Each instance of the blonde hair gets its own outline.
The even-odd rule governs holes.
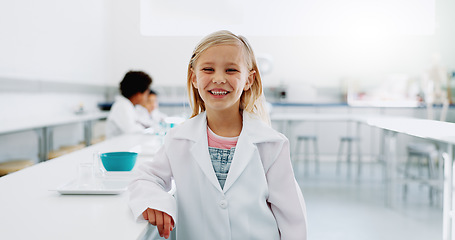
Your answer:
[[[205,104],[199,94],[197,89],[193,86],[191,78],[192,76],[192,70],[195,64],[202,53],[209,48],[218,45],[237,45],[242,47],[245,57],[245,62],[249,71],[255,71],[254,80],[249,90],[243,92],[240,98],[240,111],[245,111],[256,115],[265,122],[270,125],[270,122],[268,114],[265,110],[265,99],[263,95],[262,83],[259,71],[254,53],[246,38],[242,36],[233,34],[229,31],[223,30],[212,33],[201,40],[194,50],[188,66],[187,81],[187,87],[190,105],[192,109],[192,113],[191,118],[206,110],[205,109]]]

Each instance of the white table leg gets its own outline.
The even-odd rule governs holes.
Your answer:
[[[357,145],[357,158],[358,162],[357,171],[357,179],[359,182],[361,174],[362,170],[362,159],[361,142],[362,144],[361,137],[361,122],[357,121],[356,122],[356,136],[358,140]]]
[[[379,155],[377,159],[378,161],[382,166],[382,171],[383,169],[382,176],[382,181],[385,183],[387,183],[387,179],[388,175],[387,168],[385,150],[385,144],[386,146],[385,139],[385,132],[383,129],[382,134],[380,134],[380,138]]]
[[[396,169],[397,161],[397,157],[396,144],[397,146],[396,137],[397,133],[388,130],[384,130],[385,146],[384,146],[386,153],[385,152],[386,170],[387,175],[386,180],[386,206],[393,207],[395,198],[395,190],[397,179]]]
[[[88,120],[84,122],[84,137],[86,147],[91,145],[92,133],[92,124],[93,124],[91,120]]]
[[[43,127],[41,128],[35,129],[36,134],[37,132],[38,140],[38,157],[40,162],[46,161],[48,158],[49,148],[49,128],[47,127]]]
[[[453,194],[453,188],[455,179],[453,177],[453,145],[448,143],[447,153],[443,153],[444,167],[444,177],[443,210],[443,240],[449,240],[453,239],[454,230],[453,232],[454,227],[454,223],[452,220],[452,215],[454,203]]]

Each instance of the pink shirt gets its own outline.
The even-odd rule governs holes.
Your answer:
[[[208,146],[211,147],[223,149],[231,149],[232,147],[236,147],[238,137],[224,137],[216,135],[207,125]]]

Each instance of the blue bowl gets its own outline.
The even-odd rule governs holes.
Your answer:
[[[137,156],[138,154],[134,152],[107,152],[109,153],[104,153],[100,154],[100,156],[102,163],[104,167],[107,171],[131,171],[133,168],[136,162]]]

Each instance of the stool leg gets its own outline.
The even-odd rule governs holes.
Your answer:
[[[409,171],[411,160],[411,156],[409,155],[406,162],[404,172],[404,177],[406,180],[409,176]],[[403,200],[406,200],[407,198],[408,188],[408,184],[405,182],[403,185]]]
[[[315,166],[316,173],[319,173],[320,172],[319,159],[318,143],[316,138],[313,142],[314,146],[314,150]]]
[[[341,158],[343,151],[343,146],[344,142],[342,141],[341,140],[338,152],[338,155],[336,165],[336,173],[339,174],[340,172],[340,166]]]
[[[295,170],[295,172],[298,172],[299,168],[299,157],[301,145],[301,143],[299,139],[297,139],[297,141],[294,153],[293,160],[293,162],[292,160]]]
[[[418,171],[419,177],[423,177],[423,173],[422,168],[423,164],[422,162],[423,158],[422,157],[418,157]]]
[[[308,176],[309,170],[309,142],[310,141],[306,140],[304,142],[304,176]]]
[[[430,155],[427,156],[428,170],[428,177],[430,180],[431,181],[437,178],[434,178],[434,172],[432,156]],[[435,189],[430,183],[429,190],[429,195],[430,205],[433,205],[433,193]]]
[[[428,155],[428,160],[429,178],[432,179],[436,179],[435,164],[431,155]]]
[[[362,165],[361,154],[361,149],[360,142],[361,144],[360,140],[356,140],[357,147],[357,151],[358,165],[358,170],[357,174],[359,178],[361,174]]]
[[[352,141],[348,141],[347,144],[347,149],[348,147],[347,152],[347,176],[349,180],[351,176],[351,162],[352,146]]]
[[[428,172],[428,177],[430,181],[429,188],[429,197],[430,205],[433,205],[433,192],[434,188],[431,184],[431,182],[433,179],[433,170],[431,156],[427,156]]]

